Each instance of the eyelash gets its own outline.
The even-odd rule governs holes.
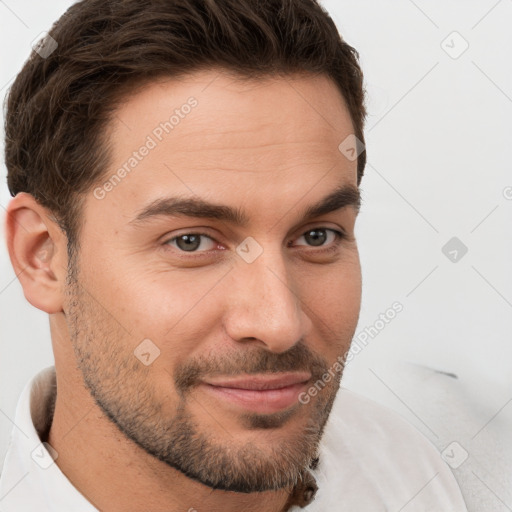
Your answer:
[[[317,227],[304,231],[299,238],[312,231],[329,231],[335,234],[335,241],[329,246],[321,246],[314,252],[324,254],[332,252],[338,249],[339,246],[342,241],[347,238],[346,234],[342,231],[331,228],[323,227]],[[208,234],[203,232],[196,232],[192,231],[190,232],[186,232],[168,239],[162,244],[164,247],[170,245],[170,243],[186,235],[203,236],[215,242],[218,242]],[[180,253],[194,257],[194,255],[199,255],[210,252],[210,250],[202,251],[184,251],[174,246],[173,249]],[[314,249],[316,246],[308,246]]]

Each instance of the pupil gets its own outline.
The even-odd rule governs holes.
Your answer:
[[[178,238],[176,242],[180,249],[187,251],[192,251],[198,248],[200,244],[200,237],[196,235],[183,235]],[[180,243],[184,241],[186,243]]]
[[[307,238],[310,234],[314,235],[309,237],[312,242],[313,242],[312,245],[317,246],[321,246],[325,242],[326,238],[325,230],[310,230],[306,236]]]

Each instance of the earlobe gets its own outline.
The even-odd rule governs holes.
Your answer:
[[[63,281],[66,277],[67,259],[65,248],[66,237],[55,223],[50,219],[47,209],[42,206],[29,194],[21,192],[12,199],[7,208],[6,227],[7,245],[11,262],[17,276],[22,286],[25,297],[33,306],[50,314],[62,312],[62,301]]]

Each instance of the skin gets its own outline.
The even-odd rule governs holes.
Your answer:
[[[65,236],[49,213],[27,193],[20,193],[8,204],[7,239],[11,260],[29,303],[49,314],[57,378],[57,402],[48,441],[59,454],[56,463],[77,489],[100,510],[119,511],[282,511],[297,475],[313,458],[338,388],[340,374],[306,404],[295,403],[281,414],[255,414],[208,393],[197,380],[211,375],[267,374],[271,371],[309,370],[315,380],[348,350],[357,324],[361,298],[361,271],[354,231],[357,209],[350,206],[302,222],[302,212],[343,184],[357,186],[356,162],[345,158],[337,147],[353,130],[348,111],[335,84],[326,76],[291,76],[243,82],[227,72],[210,69],[179,79],[152,81],[125,99],[108,129],[113,155],[107,179],[143,144],[154,128],[193,95],[199,103],[135,168],[101,200],[91,191],[85,197],[80,251],[70,273]],[[130,222],[150,201],[166,195],[196,197],[243,209],[250,220],[246,227],[215,219],[160,215],[139,225]],[[240,257],[235,249],[250,235],[264,251],[250,264]],[[133,353],[144,339],[150,339],[161,354],[147,367]],[[207,233],[196,252],[184,251],[172,237],[195,232]],[[316,247],[309,234],[313,228],[325,228],[325,244]],[[338,243],[330,229],[343,230],[347,236]]]

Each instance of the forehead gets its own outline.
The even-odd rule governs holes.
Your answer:
[[[249,202],[263,214],[277,198],[282,205],[284,198],[302,196],[316,188],[310,201],[343,184],[356,184],[357,162],[347,160],[337,147],[353,130],[351,119],[343,99],[335,84],[326,76],[289,75],[284,77],[245,80],[225,71],[212,69],[176,78],[162,78],[146,84],[127,97],[116,111],[109,129],[111,165],[100,183],[104,197],[100,202],[92,196],[87,198],[88,209],[115,209],[115,215],[127,223],[144,203],[165,195],[215,197],[217,203]]]
[[[212,68],[175,77],[162,76],[148,81],[143,81],[130,93],[125,95],[123,104],[119,107],[112,126],[116,131],[131,130],[133,121],[141,128],[150,128],[139,123],[149,121],[162,121],[162,115],[171,114],[191,97],[195,97],[200,105],[192,114],[196,122],[202,121],[205,128],[217,122],[216,116],[221,115],[223,119],[222,125],[216,124],[219,133],[224,125],[243,124],[249,128],[254,123],[265,121],[277,121],[283,114],[293,114],[292,120],[297,116],[307,116],[311,124],[303,127],[305,132],[318,128],[325,123],[333,129],[340,128],[340,121],[347,122],[345,118],[348,114],[343,97],[335,83],[325,74],[296,73],[249,78],[222,68]],[[180,129],[180,133],[193,133],[198,124],[187,123]],[[286,119],[281,118],[281,126],[287,126]],[[236,114],[250,114],[249,117],[241,118]],[[156,118],[152,118],[152,113],[156,114]]]

